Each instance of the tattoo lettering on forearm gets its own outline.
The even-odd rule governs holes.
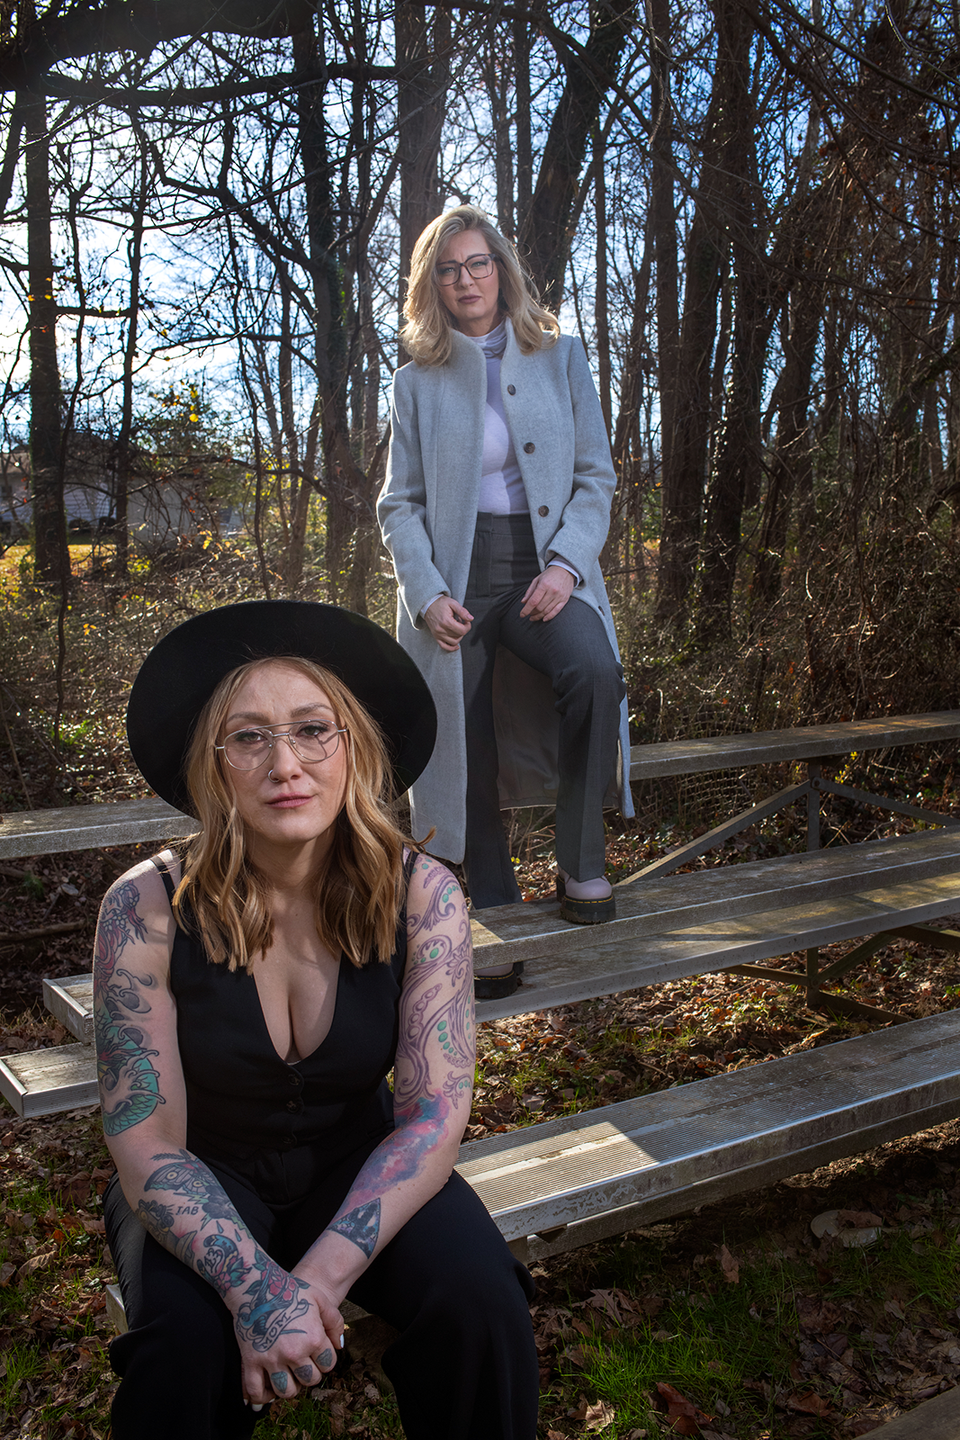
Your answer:
[[[171,1208],[157,1201],[141,1199],[136,1212],[137,1218],[147,1231],[162,1245],[188,1266],[192,1264],[194,1235],[191,1231],[178,1236],[174,1231],[174,1215]]]
[[[368,1259],[372,1257],[378,1243],[381,1213],[381,1204],[379,1195],[369,1202],[357,1207],[332,1222],[328,1229],[343,1236],[357,1246]]]
[[[251,1298],[239,1309],[234,1322],[237,1336],[262,1352],[269,1351],[283,1333],[304,1333],[292,1327],[291,1322],[309,1311],[309,1303],[299,1294],[300,1290],[309,1288],[307,1282],[290,1275],[257,1248],[253,1268],[258,1277],[245,1293]]]
[[[144,1184],[144,1190],[168,1190],[187,1200],[203,1214],[202,1228],[211,1220],[237,1220],[237,1213],[234,1204],[208,1167],[186,1150],[181,1150],[175,1154],[158,1154],[152,1158],[167,1162],[152,1173]]]
[[[164,1100],[159,1091],[159,1074],[151,1062],[158,1052],[147,1047],[142,1026],[132,1022],[132,1017],[149,1014],[151,1006],[143,992],[153,986],[153,980],[118,967],[120,955],[133,938],[144,940],[148,931],[137,911],[140,895],[135,882],[125,881],[107,896],[98,922],[94,976],[98,1079],[101,1087],[104,1130],[107,1135],[116,1135],[147,1118]]]

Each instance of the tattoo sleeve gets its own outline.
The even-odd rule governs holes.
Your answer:
[[[148,1047],[141,1020],[151,1012],[148,993],[155,985],[153,978],[119,966],[121,955],[132,939],[144,940],[147,928],[137,910],[140,897],[137,885],[128,879],[108,893],[98,921],[94,975],[94,996],[97,1061],[105,1134],[116,1135],[150,1116],[164,1101],[159,1089],[159,1075],[153,1062],[158,1052]]]
[[[419,997],[404,1011],[401,1038],[405,1062],[405,1078],[395,1094],[395,1111],[399,1118],[416,1118],[419,1108],[416,1098],[437,1090],[437,1077],[431,1077],[430,1045],[438,1046],[445,1062],[445,1072],[439,1084],[439,1092],[455,1110],[465,1096],[468,1108],[472,1092],[475,1057],[475,1022],[472,977],[472,948],[468,921],[462,908],[458,932],[450,933],[459,888],[452,876],[444,883],[430,885],[429,875],[424,887],[425,907],[423,914],[408,916],[408,942],[412,951],[408,964],[415,968]],[[422,862],[440,871],[434,862]]]
[[[420,1180],[428,1171],[431,1156],[447,1143],[451,1130],[458,1130],[453,1112],[469,1110],[475,1060],[472,954],[469,926],[455,879],[444,868],[426,856],[416,862],[426,873],[416,893],[423,896],[423,913],[416,914],[408,908],[408,957],[400,1015],[400,1033],[395,1073],[394,1110],[396,1128],[369,1157],[328,1230],[348,1238],[369,1260],[381,1239],[382,1204],[402,1186]],[[432,1177],[442,1183],[446,1175],[437,1170]],[[394,1232],[398,1212],[392,1211]]]
[[[234,1309],[237,1336],[262,1353],[269,1351],[282,1334],[301,1333],[293,1322],[308,1312],[309,1306],[301,1291],[309,1287],[305,1281],[295,1278],[264,1253],[252,1238],[226,1192],[208,1167],[187,1151],[153,1156],[158,1165],[144,1183],[144,1192],[160,1191],[162,1199],[141,1199],[137,1214],[147,1230],[163,1245],[210,1283],[223,1299],[241,1291],[242,1299]]]

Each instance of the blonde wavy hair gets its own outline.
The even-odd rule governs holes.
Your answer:
[[[451,238],[466,231],[479,231],[489,252],[495,256],[500,282],[499,306],[502,313],[509,316],[521,353],[531,354],[555,344],[561,330],[556,316],[541,306],[534,283],[521,262],[516,247],[497,230],[483,210],[471,205],[460,205],[431,220],[415,244],[403,313],[407,322],[400,331],[401,342],[417,364],[436,366],[448,362],[452,349],[451,331],[456,328],[441,298],[435,274],[437,263]]]
[[[221,681],[202,710],[189,746],[186,769],[187,784],[202,831],[187,842],[181,879],[173,899],[174,914],[181,928],[199,933],[211,962],[228,964],[229,970],[247,968],[272,945],[273,929],[264,880],[250,860],[243,827],[220,753],[215,749],[232,700],[246,679],[265,665],[280,664],[296,669],[326,692],[348,751],[344,803],[334,825],[334,842],[313,881],[317,936],[336,955],[342,951],[358,968],[374,956],[385,962],[392,956],[403,898],[403,846],[409,843],[395,824],[391,809],[391,771],[381,731],[349,689],[330,670],[299,656],[280,656],[253,660],[231,672]]]

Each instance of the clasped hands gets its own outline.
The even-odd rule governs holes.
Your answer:
[[[302,1390],[318,1385],[323,1375],[333,1369],[343,1343],[344,1323],[335,1299],[315,1282],[311,1283],[276,1267],[277,1283],[282,1279],[285,1293],[263,1307],[264,1315],[251,1316],[241,1311],[233,1315],[235,1331],[241,1354],[243,1399],[258,1411],[276,1398],[293,1399]]]
[[[520,616],[535,621],[550,621],[565,607],[576,583],[573,574],[562,566],[549,565],[531,583],[525,592]],[[474,617],[463,605],[448,596],[441,596],[430,605],[424,615],[424,620],[440,648],[449,652],[457,652],[461,640],[469,631]]]

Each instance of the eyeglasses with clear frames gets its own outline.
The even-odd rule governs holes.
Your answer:
[[[461,269],[466,268],[471,277],[477,279],[487,278],[493,271],[496,255],[479,253],[470,256],[463,262],[442,262],[435,267],[435,275],[439,285],[446,286],[455,284],[459,281]]]
[[[262,727],[245,727],[226,736],[222,745],[214,745],[215,750],[221,751],[231,767],[243,771],[252,771],[263,765],[270,756],[278,739],[285,739],[297,757],[306,764],[314,764],[330,759],[336,752],[342,734],[347,733],[346,727],[334,728],[325,720],[306,720],[284,730]]]

